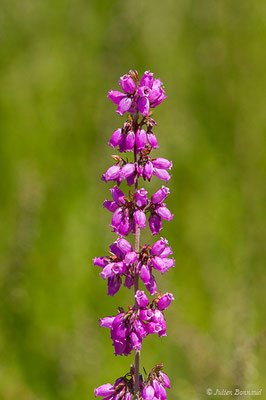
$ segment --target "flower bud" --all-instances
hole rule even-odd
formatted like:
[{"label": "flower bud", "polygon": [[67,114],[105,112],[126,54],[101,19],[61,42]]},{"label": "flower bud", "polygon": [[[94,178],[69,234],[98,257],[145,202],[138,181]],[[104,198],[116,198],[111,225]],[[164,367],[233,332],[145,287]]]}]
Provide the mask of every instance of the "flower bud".
[{"label": "flower bud", "polygon": [[[154,313],[154,315],[150,322],[151,326],[147,328],[150,330],[154,329],[159,335],[159,337],[164,336],[166,336],[166,323],[163,315],[161,311],[159,310],[155,310]],[[151,325],[154,324],[156,325]]]},{"label": "flower bud", "polygon": [[162,228],[162,224],[161,217],[160,217],[156,214],[154,213],[150,215],[149,222],[149,226],[151,231],[153,235],[158,234],[159,232]]},{"label": "flower bud", "polygon": [[150,146],[155,149],[158,148],[157,139],[155,135],[156,134],[154,134],[151,132],[150,131],[147,135],[147,139]]},{"label": "flower bud", "polygon": [[110,316],[112,317],[105,317],[99,320],[100,324],[100,328],[101,327],[111,328],[114,321],[116,317],[114,316]]},{"label": "flower bud", "polygon": [[[125,342],[122,343],[117,341],[114,341],[113,345],[115,350],[115,355],[127,355],[129,354],[127,350],[127,343]],[[106,400],[110,400],[113,398],[111,397],[107,397]]]},{"label": "flower bud", "polygon": [[124,218],[121,222],[117,230],[117,234],[118,233],[122,236],[127,236],[132,229],[132,225],[129,219],[128,218]]},{"label": "flower bud", "polygon": [[153,295],[156,293],[157,293],[157,286],[156,281],[153,275],[151,275],[151,278],[149,283],[145,285],[150,294]]},{"label": "flower bud", "polygon": [[155,391],[155,396],[158,398],[160,398],[160,389],[159,384],[157,380],[158,379],[153,379],[152,384],[153,387]]},{"label": "flower bud", "polygon": [[111,227],[116,228],[119,226],[123,219],[123,212],[122,208],[118,208],[114,213],[112,217],[111,226]]},{"label": "flower bud", "polygon": [[166,400],[167,398],[166,392],[165,388],[161,385],[159,385],[160,389],[159,388],[160,392],[160,399],[162,400]]},{"label": "flower bud", "polygon": [[114,187],[110,189],[113,200],[118,204],[124,204],[125,202],[124,197],[125,197],[123,192],[116,186],[114,186]]},{"label": "flower bud", "polygon": [[[165,267],[165,271],[163,272],[162,273],[166,272],[167,270],[168,272],[168,269],[175,266],[175,261],[174,259],[162,258],[164,261]],[[162,257],[162,256],[163,255],[159,256]]]},{"label": "flower bud", "polygon": [[122,180],[132,175],[135,171],[135,165],[132,163],[128,163],[124,165],[121,169],[120,173],[120,177]]},{"label": "flower bud", "polygon": [[167,207],[163,206],[159,206],[161,207],[156,208],[156,213],[162,218],[168,221],[168,222],[172,220],[173,218],[173,213],[172,215],[170,211]]},{"label": "flower bud", "polygon": [[126,276],[125,279],[124,286],[128,288],[129,289],[133,286],[134,282],[132,278],[128,276]]},{"label": "flower bud", "polygon": [[132,246],[127,240],[123,238],[118,238],[120,239],[117,239],[116,243],[119,249],[125,254],[132,251],[133,250]]},{"label": "flower bud", "polygon": [[122,76],[119,81],[120,84],[122,89],[125,93],[131,94],[135,92],[136,86],[134,80],[127,74],[123,76]]},{"label": "flower bud", "polygon": [[173,294],[167,292],[159,299],[158,304],[158,309],[163,310],[167,308],[171,304],[172,300],[174,300]]},{"label": "flower bud", "polygon": [[151,90],[153,86],[153,73],[152,73],[149,71],[145,71],[145,72],[141,79],[140,84],[142,86],[146,86],[150,88]]},{"label": "flower bud", "polygon": [[153,174],[160,179],[165,181],[167,182],[171,179],[171,175],[169,174],[167,170],[163,169],[159,169],[155,168],[153,170]]},{"label": "flower bud", "polygon": [[142,342],[138,336],[135,332],[131,332],[130,337],[130,339],[132,346],[134,350],[141,350],[141,344]]},{"label": "flower bud", "polygon": [[109,201],[106,199],[103,204],[103,207],[107,209],[109,211],[114,213],[118,208],[119,206],[113,201]]},{"label": "flower bud", "polygon": [[147,203],[148,198],[147,196],[147,192],[144,188],[137,190],[136,193],[135,198],[135,202],[138,207],[144,207]]},{"label": "flower bud", "polygon": [[149,161],[145,164],[144,169],[144,174],[150,182],[153,172],[153,165],[151,161]]},{"label": "flower bud", "polygon": [[158,102],[158,101],[162,95],[162,90],[159,86],[155,85],[153,85],[153,87],[149,94],[149,99],[152,107],[156,107],[155,106]]},{"label": "flower bud", "polygon": [[122,323],[117,327],[115,335],[117,340],[122,340],[126,338],[129,334],[129,327],[124,323]]},{"label": "flower bud", "polygon": [[166,323],[164,319],[161,325],[161,329],[159,333],[158,332],[158,337],[160,337],[167,336],[166,331]]},{"label": "flower bud", "polygon": [[162,258],[158,256],[154,256],[152,260],[152,264],[154,268],[162,273],[165,272],[166,269],[165,264],[165,259]]},{"label": "flower bud", "polygon": [[108,144],[112,147],[114,148],[120,144],[123,138],[123,134],[121,128],[120,128],[116,130],[115,130],[110,139],[110,140]]},{"label": "flower bud", "polygon": [[172,161],[170,161],[164,158],[158,157],[160,158],[156,158],[152,160],[152,162],[154,166],[155,167],[159,169],[171,169],[172,165]]},{"label": "flower bud", "polygon": [[170,192],[170,189],[168,187],[162,186],[161,188],[152,195],[151,200],[154,204],[158,204],[162,202],[163,202]]},{"label": "flower bud", "polygon": [[122,152],[126,152],[125,143],[125,135],[123,135],[123,137],[119,145],[119,150],[122,154]]},{"label": "flower bud", "polygon": [[159,373],[163,381],[163,383],[165,387],[170,389],[171,387],[169,378],[164,372],[160,371]]},{"label": "flower bud", "polygon": [[154,398],[154,390],[152,386],[148,385],[149,386],[145,386],[143,390],[143,400],[153,400]]},{"label": "flower bud", "polygon": [[126,178],[127,184],[128,186],[132,186],[133,185],[135,181],[134,178],[134,174],[130,175],[130,176]]},{"label": "flower bud", "polygon": [[112,330],[116,330],[119,325],[123,322],[124,318],[124,313],[122,312],[115,316],[112,326]]},{"label": "flower bud", "polygon": [[[160,88],[156,91],[157,93],[155,97],[153,92],[152,94],[153,91],[150,92],[149,99],[153,99],[149,101],[152,103],[151,106],[154,107],[158,106],[163,100],[167,98],[163,89],[161,88]],[[157,95],[157,99],[155,101],[154,99]]]},{"label": "flower bud", "polygon": [[133,251],[132,252],[128,252],[125,256],[124,261],[127,266],[131,264],[134,264],[136,262],[137,258],[137,253]]},{"label": "flower bud", "polygon": [[102,396],[111,396],[115,391],[114,386],[109,383],[102,385],[97,388],[94,389],[95,397]]},{"label": "flower bud", "polygon": [[110,263],[106,265],[100,273],[99,275],[104,279],[106,279],[110,277],[115,275],[113,270],[112,268],[114,264],[115,263]]},{"label": "flower bud", "polygon": [[102,180],[107,181],[114,180],[118,178],[120,174],[120,169],[122,168],[118,165],[114,165],[109,168],[108,169],[102,177]]},{"label": "flower bud", "polygon": [[148,116],[149,114],[150,103],[147,97],[139,97],[138,102],[138,108],[142,116]]},{"label": "flower bud", "polygon": [[147,265],[142,265],[140,272],[140,276],[144,284],[148,284],[148,281],[149,283],[151,277],[149,267],[148,269]]},{"label": "flower bud", "polygon": [[157,241],[152,245],[150,253],[152,254],[150,255],[157,255],[157,256],[161,254],[165,249],[168,242],[166,239],[162,238],[161,239]]},{"label": "flower bud", "polygon": [[145,145],[146,145],[147,137],[146,131],[143,129],[138,129],[136,133],[136,146],[138,151],[142,149],[144,149]]},{"label": "flower bud", "polygon": [[108,261],[106,261],[105,257],[95,257],[93,260],[94,265],[97,266],[102,267],[102,268],[106,266],[108,263]]},{"label": "flower bud", "polygon": [[125,94],[121,92],[117,91],[114,91],[110,90],[108,95],[107,96],[108,98],[116,104],[118,105],[120,102],[125,96]]},{"label": "flower bud", "polygon": [[[133,323],[133,326],[135,331],[140,338],[143,338],[147,336],[147,333],[145,328],[145,324],[142,320],[138,319],[135,319]],[[146,310],[140,310],[140,312],[144,311],[148,311]]]},{"label": "flower bud", "polygon": [[125,150],[130,151],[132,150],[135,144],[135,135],[133,131],[129,131],[127,134],[127,136],[125,138]]},{"label": "flower bud", "polygon": [[116,112],[121,116],[130,109],[132,101],[130,97],[124,96],[119,103],[118,107]]},{"label": "flower bud", "polygon": [[141,262],[140,261],[138,262],[137,263],[135,267],[135,273],[139,273],[139,271],[141,266]]},{"label": "flower bud", "polygon": [[166,96],[163,88],[161,87],[163,84],[160,79],[156,79],[153,83],[152,89],[149,94],[149,99],[152,107],[156,107],[158,105],[165,99],[166,99]]},{"label": "flower bud", "polygon": [[137,168],[137,172],[140,177],[144,176],[143,175],[143,171],[144,169],[142,165],[138,165]]},{"label": "flower bud", "polygon": [[138,290],[135,295],[135,298],[139,306],[139,307],[144,308],[148,306],[149,302],[148,298],[145,293],[146,292]]},{"label": "flower bud", "polygon": [[141,229],[145,229],[146,225],[146,218],[145,213],[141,210],[136,210],[134,213],[134,220],[137,226]]},{"label": "flower bud", "polygon": [[114,296],[114,294],[116,294],[120,288],[122,281],[120,276],[118,275],[116,275],[109,278],[108,279],[108,295]]},{"label": "flower bud", "polygon": [[173,254],[172,248],[169,246],[159,255],[164,258],[168,257],[168,256]]}]

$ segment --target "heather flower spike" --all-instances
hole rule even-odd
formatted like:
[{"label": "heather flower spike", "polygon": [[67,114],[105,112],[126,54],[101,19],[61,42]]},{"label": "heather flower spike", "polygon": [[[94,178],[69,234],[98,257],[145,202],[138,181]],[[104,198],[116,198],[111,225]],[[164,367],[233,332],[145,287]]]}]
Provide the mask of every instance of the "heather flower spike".
[{"label": "heather flower spike", "polygon": [[[166,324],[165,315],[174,298],[172,292],[161,293],[157,288],[157,275],[167,273],[175,264],[172,249],[164,237],[157,238],[150,244],[140,244],[140,231],[149,226],[152,235],[158,235],[166,221],[171,221],[173,217],[165,202],[170,192],[169,188],[163,185],[150,196],[145,187],[140,187],[139,182],[142,178],[142,184],[156,178],[165,182],[171,179],[170,171],[173,163],[166,158],[152,155],[153,150],[158,148],[158,141],[153,129],[158,125],[152,117],[152,110],[166,98],[161,79],[155,79],[153,73],[146,71],[140,78],[137,71],[130,71],[119,79],[120,90],[110,90],[107,97],[117,106],[116,112],[122,117],[127,112],[127,120],[112,133],[108,144],[114,149],[127,156],[112,154],[113,164],[102,174],[102,180],[107,183],[114,181],[115,185],[110,190],[110,197],[104,201],[103,206],[112,214],[110,225],[116,236],[107,254],[93,259],[94,266],[99,267],[99,274],[107,283],[107,294],[114,296],[123,285],[133,291],[132,304],[127,310],[119,306],[117,315],[103,317],[99,320],[100,326],[109,329],[115,355],[128,356],[135,353],[135,363],[130,365],[129,372],[115,380],[114,384],[106,383],[94,389],[95,397],[102,397],[107,400],[163,400],[167,398],[166,389],[170,388],[170,378],[164,373],[162,364],[157,365],[148,373],[140,374],[140,353],[146,337],[156,334],[160,337],[166,336]],[[129,190],[122,190],[118,187],[124,180],[129,187]],[[130,232],[135,236],[134,245],[126,238]],[[133,153],[131,159],[129,153]]]}]

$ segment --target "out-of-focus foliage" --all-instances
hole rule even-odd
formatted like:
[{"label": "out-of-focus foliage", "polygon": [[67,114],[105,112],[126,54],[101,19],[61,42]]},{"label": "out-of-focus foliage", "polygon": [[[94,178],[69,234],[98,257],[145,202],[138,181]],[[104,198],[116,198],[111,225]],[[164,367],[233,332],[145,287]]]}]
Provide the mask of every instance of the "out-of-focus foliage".
[{"label": "out-of-focus foliage", "polygon": [[[118,78],[132,68],[142,72],[150,68],[165,84],[168,98],[155,112],[160,149],[155,153],[174,160],[169,206],[175,215],[174,222],[164,224],[163,232],[175,250],[176,268],[160,279],[162,289],[172,291],[177,299],[166,313],[168,324],[168,338],[148,338],[144,344],[141,359],[148,371],[155,363],[164,362],[172,383],[169,400],[206,400],[206,389],[263,389],[265,394],[266,351],[265,347],[266,175],[265,104],[266,82],[266,3],[262,0],[164,0],[144,1],[78,0],[74,1],[2,0],[0,14],[0,230],[0,291],[0,398],[6,400],[73,400],[93,398],[93,387],[113,380],[127,371],[134,357],[114,358],[108,331],[99,328],[97,318],[115,313],[116,306],[132,304],[132,292],[124,289],[112,299],[106,296],[106,284],[98,275],[99,269],[92,266],[91,257],[103,255],[115,236],[109,228],[110,215],[101,205],[111,185],[100,181],[101,173],[110,165],[112,150],[106,145],[112,131],[121,125],[122,119],[114,113],[115,107],[106,97],[109,88],[118,89]],[[150,188],[154,190],[161,184],[154,178]]]}]

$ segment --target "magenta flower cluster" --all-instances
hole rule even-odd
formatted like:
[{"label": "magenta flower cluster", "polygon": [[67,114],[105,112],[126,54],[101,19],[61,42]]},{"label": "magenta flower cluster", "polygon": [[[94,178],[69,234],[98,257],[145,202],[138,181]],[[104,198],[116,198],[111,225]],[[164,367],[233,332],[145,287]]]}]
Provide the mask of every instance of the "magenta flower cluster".
[{"label": "magenta flower cluster", "polygon": [[120,78],[119,83],[123,92],[110,90],[108,96],[118,107],[116,112],[122,116],[124,113],[128,112],[132,114],[141,113],[142,117],[148,117],[150,108],[153,108],[157,106],[166,98],[162,82],[158,79],[153,79],[153,73],[146,71],[139,82],[138,76],[136,72],[131,71]]},{"label": "magenta flower cluster", "polygon": [[117,316],[107,317],[100,319],[100,326],[103,327],[110,328],[111,332],[111,337],[115,351],[115,355],[129,355],[132,350],[141,350],[142,340],[149,334],[157,333],[159,337],[166,335],[166,324],[162,310],[166,309],[174,298],[171,293],[166,293],[155,298],[149,306],[149,300],[144,291],[137,290],[135,297],[138,307],[129,308],[127,312],[122,311]]},{"label": "magenta flower cluster", "polygon": [[[164,185],[149,197],[147,190],[143,187],[139,189],[139,180],[150,181],[153,176],[168,183],[171,177],[172,162],[165,158],[151,156],[151,152],[158,147],[158,142],[153,130],[157,123],[152,117],[152,110],[166,98],[161,79],[154,79],[153,74],[147,70],[140,79],[137,71],[131,71],[120,78],[119,82],[122,91],[110,91],[108,96],[117,106],[117,113],[122,116],[128,112],[127,119],[121,128],[115,129],[108,144],[121,153],[133,153],[134,157],[131,161],[118,155],[112,155],[113,163],[101,177],[104,182],[114,181],[115,186],[111,188],[111,198],[105,200],[102,206],[112,213],[110,226],[117,237],[109,247],[108,255],[94,258],[93,264],[101,269],[100,276],[107,281],[108,295],[114,296],[119,290],[122,284],[129,289],[134,287],[134,304],[126,310],[119,306],[117,315],[100,318],[100,327],[109,328],[115,355],[127,356],[135,352],[135,364],[130,366],[130,372],[116,380],[114,384],[107,383],[95,389],[95,397],[101,396],[106,400],[162,400],[166,399],[166,388],[171,388],[168,376],[162,371],[163,365],[155,365],[146,376],[140,373],[140,353],[144,339],[149,335],[156,334],[161,337],[166,335],[165,311],[174,299],[173,293],[161,293],[157,288],[156,276],[159,271],[162,275],[175,265],[172,249],[165,238],[159,238],[152,244],[144,244],[140,246],[140,231],[149,226],[152,235],[158,235],[162,228],[163,220],[170,222],[174,216],[164,203],[171,190]],[[131,232],[135,237],[135,248],[126,238]],[[119,187],[124,180],[130,188],[127,193]],[[155,297],[150,301],[147,294]],[[139,287],[143,284],[143,290]]]},{"label": "magenta flower cluster", "polygon": [[176,261],[172,258],[168,258],[173,254],[171,247],[168,244],[167,240],[163,238],[155,242],[152,246],[144,245],[137,255],[133,249],[131,244],[125,239],[120,236],[110,247],[109,255],[105,257],[93,258],[94,265],[102,268],[100,274],[102,278],[108,281],[108,294],[113,295],[119,290],[124,278],[124,285],[128,288],[133,287],[135,274],[137,272],[148,291],[153,295],[157,292],[157,286],[155,278],[153,274],[155,269],[163,274],[168,271],[169,268],[174,267]]},{"label": "magenta flower cluster", "polygon": [[[154,367],[150,372],[145,382],[144,382],[142,374],[139,379],[139,391],[138,398],[145,400],[167,400],[166,388],[170,389],[170,381],[167,375],[162,371],[164,365],[160,364]],[[126,400],[132,400],[134,395],[134,374],[135,370],[133,366],[131,366],[130,372],[124,376],[117,379],[113,385],[109,383],[102,385],[95,389],[95,397],[99,396],[104,397],[104,400],[117,400],[121,399]]]},{"label": "magenta flower cluster", "polygon": [[111,189],[111,194],[114,201],[105,200],[103,206],[111,212],[113,213],[111,224],[114,232],[122,236],[127,236],[131,231],[134,235],[136,232],[136,227],[142,229],[146,229],[146,214],[149,214],[149,226],[153,235],[158,234],[162,227],[162,218],[169,222],[173,219],[173,215],[163,201],[169,193],[169,189],[164,186],[151,196],[151,200],[148,199],[147,192],[144,188],[138,190],[133,194],[131,193],[127,198],[124,194],[116,185],[115,187]]}]

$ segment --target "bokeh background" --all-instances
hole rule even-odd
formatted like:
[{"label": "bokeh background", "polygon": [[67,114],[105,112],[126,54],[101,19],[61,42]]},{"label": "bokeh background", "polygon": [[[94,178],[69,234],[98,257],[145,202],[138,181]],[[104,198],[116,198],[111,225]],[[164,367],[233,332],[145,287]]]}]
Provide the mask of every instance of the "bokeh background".
[{"label": "bokeh background", "polygon": [[[0,228],[1,232],[0,251],[0,398],[4,400],[64,400],[93,399],[93,387],[117,378],[127,372],[133,357],[114,357],[108,330],[100,329],[97,321],[99,317],[113,314],[118,305],[132,304],[132,292],[123,289],[113,299],[106,296],[106,283],[98,276],[99,270],[92,265],[92,257],[106,254],[107,246],[116,238],[109,228],[110,214],[101,207],[111,185],[100,181],[101,174],[110,165],[112,150],[106,143],[114,129],[121,126],[122,120],[115,112],[115,106],[105,97],[109,89],[118,89],[118,78],[132,68],[143,72],[150,69],[165,83],[168,99],[155,110],[160,148],[155,154],[174,160],[168,205],[175,215],[173,222],[164,224],[163,233],[175,250],[176,268],[160,279],[160,288],[174,292],[176,300],[167,312],[168,337],[160,339],[151,336],[144,343],[141,359],[147,370],[163,361],[173,384],[168,396],[170,400],[207,400],[206,389],[262,390],[261,400],[266,398],[265,300],[266,222],[266,142],[265,138],[266,48],[266,4],[264,0],[155,0],[151,1],[93,0],[60,1],[42,0],[1,0],[0,16]],[[154,179],[149,190],[156,190],[161,183]]]}]

